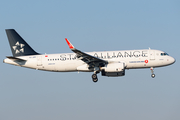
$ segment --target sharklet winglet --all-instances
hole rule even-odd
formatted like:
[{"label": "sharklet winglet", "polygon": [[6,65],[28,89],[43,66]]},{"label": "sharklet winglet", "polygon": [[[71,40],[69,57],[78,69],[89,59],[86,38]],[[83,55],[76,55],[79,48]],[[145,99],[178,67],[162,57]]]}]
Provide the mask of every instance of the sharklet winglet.
[{"label": "sharklet winglet", "polygon": [[75,47],[71,44],[67,38],[65,38],[66,41],[70,49],[75,49]]}]

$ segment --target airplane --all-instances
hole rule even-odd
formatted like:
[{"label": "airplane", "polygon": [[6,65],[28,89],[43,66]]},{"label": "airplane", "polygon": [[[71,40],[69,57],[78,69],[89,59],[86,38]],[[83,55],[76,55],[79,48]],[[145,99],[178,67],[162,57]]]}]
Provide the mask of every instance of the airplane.
[{"label": "airplane", "polygon": [[66,37],[65,39],[69,47],[74,53],[47,54],[42,54],[38,53],[32,49],[24,39],[13,29],[6,29],[6,33],[9,41],[10,46],[13,56],[7,56],[7,58],[3,60],[4,63],[11,64],[17,66],[35,69],[38,70],[58,72],[76,72],[74,71],[83,72],[93,72],[92,77],[93,82],[97,82],[98,80],[97,74],[101,72],[102,77],[103,76],[113,77],[124,76],[125,74],[125,70],[128,69],[133,69],[150,68],[151,72],[151,77],[154,78],[155,76],[154,72],[154,68],[159,67],[167,66],[172,64],[175,63],[175,59],[167,54],[168,53],[158,50],[151,49],[133,50],[114,51],[98,52],[83,52],[75,48]]}]

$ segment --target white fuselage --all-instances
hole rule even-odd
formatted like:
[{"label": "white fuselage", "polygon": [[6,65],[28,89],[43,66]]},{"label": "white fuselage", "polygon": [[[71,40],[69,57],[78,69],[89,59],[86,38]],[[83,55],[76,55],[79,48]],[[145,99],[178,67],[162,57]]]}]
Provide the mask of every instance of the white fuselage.
[{"label": "white fuselage", "polygon": [[[87,52],[87,54],[97,57],[104,60],[108,61],[108,63],[119,62],[124,62],[125,64],[125,68],[128,69],[146,68],[153,67],[160,67],[169,65],[174,63],[175,59],[173,57],[166,55],[161,54],[164,53],[163,51],[147,49],[143,49],[145,50],[134,50],[114,51],[94,52]],[[27,61],[20,61],[20,62],[9,59],[8,58],[4,59],[4,63],[30,68],[41,70],[59,72],[66,72],[79,71],[90,72],[92,71],[88,69],[88,65],[82,61],[78,59],[77,58],[75,53],[63,53],[61,54],[50,54],[40,55],[24,56],[16,57]]]}]

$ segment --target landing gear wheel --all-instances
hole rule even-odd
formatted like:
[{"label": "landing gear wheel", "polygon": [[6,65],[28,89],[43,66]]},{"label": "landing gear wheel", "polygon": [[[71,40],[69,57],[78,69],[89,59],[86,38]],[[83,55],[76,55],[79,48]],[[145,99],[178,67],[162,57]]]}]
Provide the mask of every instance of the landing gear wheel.
[{"label": "landing gear wheel", "polygon": [[97,79],[97,75],[95,74],[93,74],[92,77],[92,79]]},{"label": "landing gear wheel", "polygon": [[155,76],[155,74],[152,74],[151,77],[154,78]]},{"label": "landing gear wheel", "polygon": [[93,82],[97,82],[98,80],[97,75],[95,74],[92,75]]},{"label": "landing gear wheel", "polygon": [[97,79],[93,79],[93,82],[97,82],[99,80]]}]

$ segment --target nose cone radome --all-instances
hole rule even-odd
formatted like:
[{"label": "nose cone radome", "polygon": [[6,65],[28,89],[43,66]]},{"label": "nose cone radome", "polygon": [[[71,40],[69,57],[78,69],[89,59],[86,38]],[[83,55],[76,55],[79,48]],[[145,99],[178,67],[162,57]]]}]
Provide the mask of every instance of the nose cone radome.
[{"label": "nose cone radome", "polygon": [[176,58],[170,57],[169,61],[171,65],[172,64],[175,63],[176,60],[174,59]]},{"label": "nose cone radome", "polygon": [[174,57],[173,59],[173,63],[177,62],[176,61]]}]

